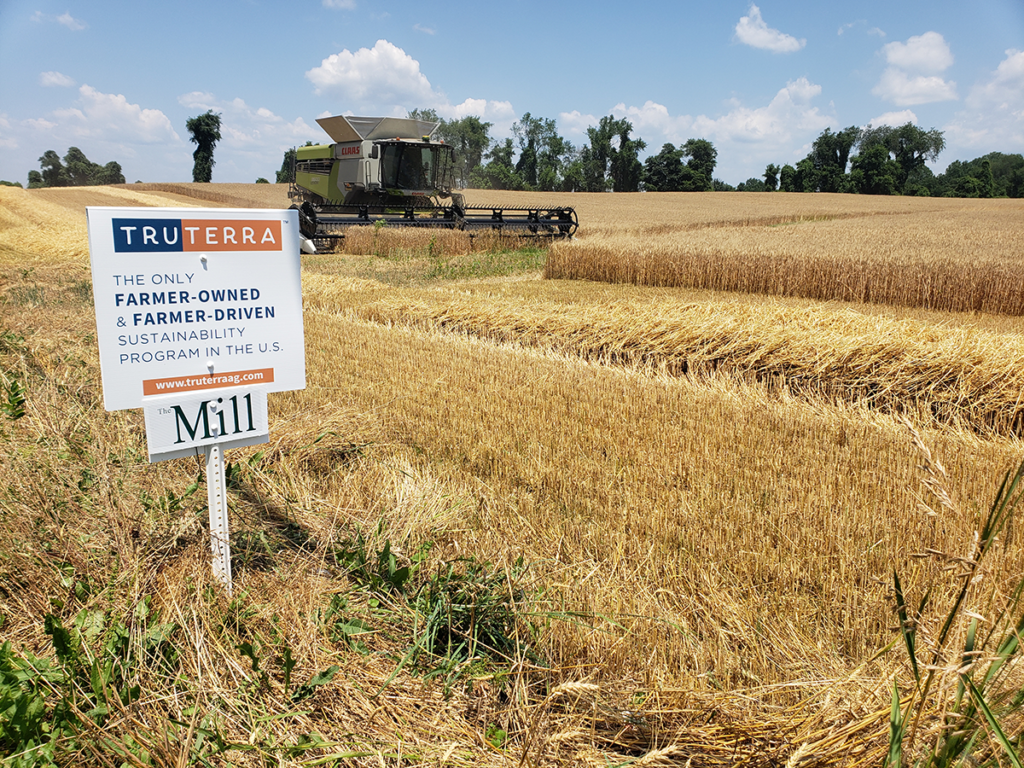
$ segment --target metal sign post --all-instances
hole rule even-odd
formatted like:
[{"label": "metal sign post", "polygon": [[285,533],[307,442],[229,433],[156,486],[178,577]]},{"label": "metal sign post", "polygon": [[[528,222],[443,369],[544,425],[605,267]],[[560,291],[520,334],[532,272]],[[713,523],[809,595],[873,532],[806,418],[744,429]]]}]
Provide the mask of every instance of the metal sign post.
[{"label": "metal sign post", "polygon": [[[216,442],[206,447],[206,472],[210,526],[211,546],[213,558],[212,565],[215,576],[224,586],[230,598],[232,591],[232,581],[227,500],[223,453],[220,442]],[[217,403],[210,403],[211,416],[216,417],[219,409]],[[219,426],[214,418],[213,431],[219,436]]]}]

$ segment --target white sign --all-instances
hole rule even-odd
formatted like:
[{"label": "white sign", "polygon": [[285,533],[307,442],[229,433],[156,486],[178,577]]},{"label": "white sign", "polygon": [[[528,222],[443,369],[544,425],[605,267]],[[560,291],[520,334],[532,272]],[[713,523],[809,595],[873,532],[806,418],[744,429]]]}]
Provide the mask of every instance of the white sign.
[{"label": "white sign", "polygon": [[270,392],[305,389],[305,364],[297,210],[116,208],[86,207],[104,401],[107,411],[143,407],[143,398],[165,394],[199,392],[228,387],[257,385]]},{"label": "white sign", "polygon": [[216,443],[223,449],[234,448],[268,442],[269,434],[266,389],[259,387],[241,388],[148,397],[143,401],[150,462],[196,455],[206,452],[208,447]]}]

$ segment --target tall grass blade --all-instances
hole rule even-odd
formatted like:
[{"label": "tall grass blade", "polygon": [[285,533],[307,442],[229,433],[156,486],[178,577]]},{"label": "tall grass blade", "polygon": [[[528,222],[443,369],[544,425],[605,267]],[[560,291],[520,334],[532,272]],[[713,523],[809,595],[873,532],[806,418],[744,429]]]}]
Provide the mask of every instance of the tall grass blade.
[{"label": "tall grass blade", "polygon": [[974,702],[983,715],[991,730],[993,736],[1003,749],[1015,768],[1024,768],[1020,756],[1007,737],[994,714],[989,707],[982,693],[968,676],[963,676]]}]

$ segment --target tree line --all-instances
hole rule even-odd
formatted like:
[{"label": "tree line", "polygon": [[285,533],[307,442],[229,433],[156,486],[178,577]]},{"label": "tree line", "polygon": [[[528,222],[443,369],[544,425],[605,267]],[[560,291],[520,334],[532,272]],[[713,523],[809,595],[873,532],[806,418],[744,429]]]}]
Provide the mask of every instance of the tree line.
[{"label": "tree line", "polygon": [[[826,128],[814,141],[809,154],[794,165],[769,164],[761,178],[751,178],[734,188],[714,177],[718,151],[707,138],[691,138],[678,147],[670,142],[641,162],[639,156],[648,144],[634,134],[630,120],[609,115],[587,129],[587,141],[578,147],[558,134],[554,120],[526,114],[512,126],[512,136],[499,141],[489,136],[493,124],[474,116],[446,121],[431,109],[413,109],[408,117],[439,123],[434,136],[455,147],[455,184],[463,188],[577,192],[688,191],[759,191],[815,192],[962,197],[1024,197],[1024,155],[994,152],[967,162],[953,161],[942,174],[935,175],[925,163],[934,162],[945,147],[944,133],[936,129],[924,130],[908,122],[904,126],[852,127],[836,132]],[[28,172],[29,188],[126,183],[118,162],[100,165],[89,160],[80,149],[71,146],[63,159],[52,149],[39,158],[41,170]],[[214,148],[221,137],[221,116],[211,110],[186,121],[194,151],[193,182],[211,182]],[[292,181],[295,149],[289,149],[276,176],[277,184]]]},{"label": "tree line", "polygon": [[794,166],[768,164],[762,179],[752,178],[737,187],[744,191],[821,192],[948,197],[1024,197],[1024,155],[994,152],[967,162],[953,161],[942,174],[935,175],[925,163],[935,161],[945,146],[944,134],[936,129],[924,130],[909,122],[899,127],[886,126],[861,128],[852,126],[836,133],[826,128],[812,144],[811,152]]}]

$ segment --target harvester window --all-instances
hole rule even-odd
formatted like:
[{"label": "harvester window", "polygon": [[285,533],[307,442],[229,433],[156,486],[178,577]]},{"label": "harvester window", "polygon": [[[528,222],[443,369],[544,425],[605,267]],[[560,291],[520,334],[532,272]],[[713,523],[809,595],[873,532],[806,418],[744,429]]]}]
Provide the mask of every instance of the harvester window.
[{"label": "harvester window", "polygon": [[435,148],[401,144],[383,146],[381,159],[382,185],[387,189],[434,190]]}]

